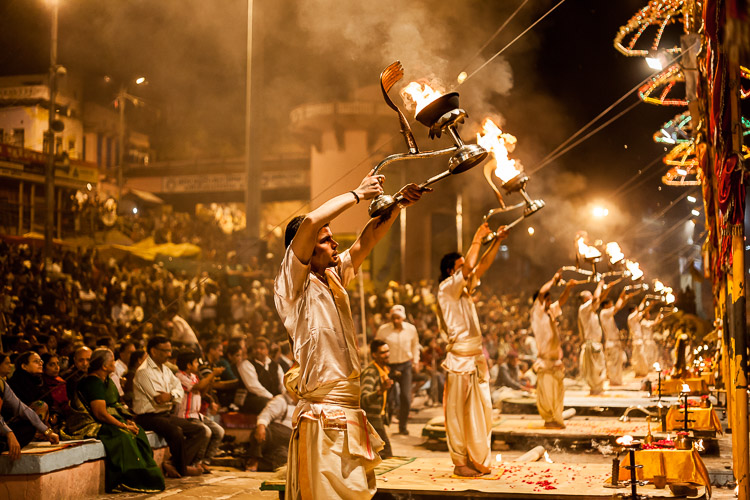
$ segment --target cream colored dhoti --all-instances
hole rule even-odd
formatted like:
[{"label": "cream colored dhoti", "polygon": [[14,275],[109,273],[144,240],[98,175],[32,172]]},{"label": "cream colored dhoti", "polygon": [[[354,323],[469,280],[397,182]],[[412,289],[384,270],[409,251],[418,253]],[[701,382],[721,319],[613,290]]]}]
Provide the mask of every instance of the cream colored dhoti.
[{"label": "cream colored dhoti", "polygon": [[597,395],[603,393],[604,376],[606,365],[601,343],[588,341],[582,345],[581,350],[579,366],[582,377],[589,386],[591,395]]},{"label": "cream colored dhoti", "polygon": [[547,368],[542,367],[537,370],[536,394],[538,411],[545,423],[555,423],[560,425],[564,425],[564,420],[562,415],[564,407],[564,367],[560,365]]},{"label": "cream colored dhoti", "polygon": [[647,375],[649,371],[649,367],[648,360],[646,356],[645,347],[643,341],[634,341],[632,347],[632,351],[631,364],[636,376],[641,377]]},{"label": "cream colored dhoti", "polygon": [[606,346],[605,353],[607,376],[611,386],[622,385],[623,381],[623,352],[620,343],[615,341],[607,341]]},{"label": "cream colored dhoti", "polygon": [[492,409],[487,363],[480,349],[477,354],[473,352],[474,347],[462,353],[458,345],[453,345],[451,352],[457,356],[467,355],[474,357],[475,371],[461,373],[448,370],[445,384],[443,404],[444,408],[447,442],[452,461],[457,466],[470,466],[478,471],[485,473],[490,471],[491,458],[490,447],[491,443]]},{"label": "cream colored dhoti", "polygon": [[359,379],[352,379],[324,386],[311,393],[304,395],[297,405],[294,418],[294,426],[289,448],[286,488],[286,498],[294,500],[343,499],[363,500],[372,498],[376,492],[375,468],[381,461],[378,453],[383,447],[382,441],[367,420],[364,411],[359,408]]}]

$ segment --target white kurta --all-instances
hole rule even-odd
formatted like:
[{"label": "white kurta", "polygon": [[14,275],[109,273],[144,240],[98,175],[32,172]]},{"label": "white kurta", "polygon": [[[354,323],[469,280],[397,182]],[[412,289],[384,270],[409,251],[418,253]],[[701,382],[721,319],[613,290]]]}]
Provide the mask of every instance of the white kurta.
[{"label": "white kurta", "polygon": [[438,301],[449,339],[446,357],[442,365],[447,373],[443,405],[445,417],[447,441],[453,463],[457,466],[469,465],[480,472],[490,471],[491,455],[490,450],[492,418],[492,410],[487,363],[482,351],[482,338],[475,306],[466,289],[467,283],[461,269],[439,284]]},{"label": "white kurta", "polygon": [[545,423],[554,423],[560,425],[564,425],[562,414],[564,406],[564,367],[562,361],[562,354],[558,325],[558,320],[562,313],[561,307],[557,301],[551,303],[547,310],[538,297],[531,308],[531,326],[537,344],[538,356],[534,366],[537,373],[536,393],[538,410]]},{"label": "white kurta", "polygon": [[289,499],[328,498],[369,499],[376,493],[374,468],[380,461],[378,452],[384,445],[360,408],[359,378],[361,372],[357,343],[346,286],[356,276],[348,250],[339,255],[339,265],[326,270],[326,283],[311,272],[310,267],[299,261],[290,246],[287,250],[274,286],[274,299],[279,314],[290,337],[295,361],[298,365],[287,372],[285,379],[286,389],[300,395],[293,421],[293,432],[289,451],[286,494]]},{"label": "white kurta", "polygon": [[621,345],[619,330],[614,319],[615,307],[611,307],[600,310],[600,319],[605,341],[605,354],[607,375],[611,386],[623,384],[623,353]]},{"label": "white kurta", "polygon": [[593,395],[602,394],[606,366],[604,356],[602,343],[603,333],[593,306],[593,299],[586,302],[580,306],[578,317],[579,327],[583,340],[580,357],[579,364],[581,375],[590,388],[590,393]]},{"label": "white kurta", "polygon": [[645,348],[643,340],[643,335],[641,327],[641,322],[643,315],[643,311],[634,310],[628,317],[628,326],[631,338],[632,351],[631,358],[631,364],[636,376],[639,377],[645,376],[649,371],[648,361],[646,357]]}]

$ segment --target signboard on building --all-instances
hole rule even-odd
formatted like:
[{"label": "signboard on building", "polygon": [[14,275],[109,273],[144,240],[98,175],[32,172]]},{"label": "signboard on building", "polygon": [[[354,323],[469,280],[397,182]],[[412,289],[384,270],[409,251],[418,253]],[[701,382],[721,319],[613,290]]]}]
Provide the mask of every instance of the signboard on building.
[{"label": "signboard on building", "polygon": [[[43,182],[47,161],[47,155],[40,152],[0,143],[0,176],[9,177],[36,182]],[[99,173],[96,165],[73,160],[71,161],[55,161],[55,180],[74,184],[78,186],[84,186],[89,183],[94,184],[98,183]]]},{"label": "signboard on building", "polygon": [[[245,172],[236,173],[196,175],[166,176],[162,178],[162,193],[187,193],[210,192],[225,192],[244,191],[246,180]],[[309,171],[292,170],[294,171],[284,171],[262,172],[260,182],[262,190],[285,189],[305,187],[309,185]]]}]

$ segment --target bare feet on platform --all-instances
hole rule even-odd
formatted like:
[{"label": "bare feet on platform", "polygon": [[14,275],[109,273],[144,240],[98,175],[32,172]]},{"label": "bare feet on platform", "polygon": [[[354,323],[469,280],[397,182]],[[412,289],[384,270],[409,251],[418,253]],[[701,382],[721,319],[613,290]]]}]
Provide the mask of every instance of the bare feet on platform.
[{"label": "bare feet on platform", "polygon": [[544,427],[544,428],[549,429],[564,429],[567,427],[563,424],[562,424],[555,422],[545,422]]},{"label": "bare feet on platform", "polygon": [[460,466],[456,465],[454,468],[454,475],[462,477],[478,477],[484,474],[469,466]]},{"label": "bare feet on platform", "polygon": [[162,466],[164,474],[167,478],[180,478],[182,477],[175,467],[167,461],[165,461]]},{"label": "bare feet on platform", "polygon": [[202,470],[203,474],[211,474],[212,472],[208,465],[205,463],[201,463],[197,465],[200,466],[198,467]]},{"label": "bare feet on platform", "polygon": [[258,462],[257,459],[251,458],[250,457],[245,464],[245,471],[253,471],[253,472],[257,471],[258,466]]},{"label": "bare feet on platform", "polygon": [[187,466],[186,469],[186,475],[189,476],[199,476],[203,474],[203,469],[199,467],[193,466]]}]

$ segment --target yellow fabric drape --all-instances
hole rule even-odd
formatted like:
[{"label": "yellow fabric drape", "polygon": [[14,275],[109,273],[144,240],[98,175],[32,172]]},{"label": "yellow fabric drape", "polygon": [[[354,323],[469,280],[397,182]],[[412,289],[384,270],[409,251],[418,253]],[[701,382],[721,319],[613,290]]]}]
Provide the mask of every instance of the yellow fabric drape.
[{"label": "yellow fabric drape", "polygon": [[[689,423],[689,427],[694,430],[703,431],[710,431],[714,430],[722,434],[722,427],[719,418],[713,408],[690,407],[688,414],[688,418],[694,421]],[[667,431],[680,430],[684,424],[684,409],[673,406],[669,410],[667,416]]]},{"label": "yellow fabric drape", "polygon": [[[694,450],[642,450],[635,453],[636,464],[644,466],[636,471],[638,480],[653,480],[654,476],[666,476],[668,483],[689,482],[705,486],[709,497],[711,496],[711,489],[709,476],[706,468],[698,452]],[[620,466],[619,481],[626,481],[630,479],[630,471],[623,467],[630,465],[629,455],[626,455]]]}]

